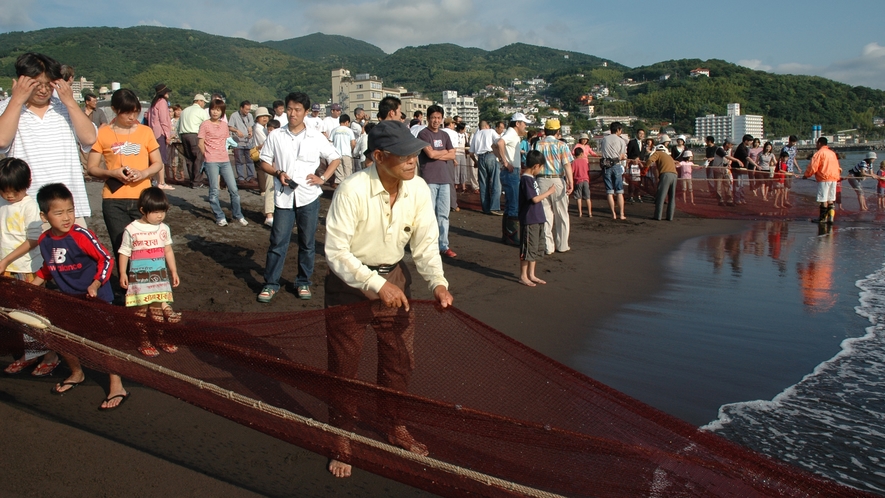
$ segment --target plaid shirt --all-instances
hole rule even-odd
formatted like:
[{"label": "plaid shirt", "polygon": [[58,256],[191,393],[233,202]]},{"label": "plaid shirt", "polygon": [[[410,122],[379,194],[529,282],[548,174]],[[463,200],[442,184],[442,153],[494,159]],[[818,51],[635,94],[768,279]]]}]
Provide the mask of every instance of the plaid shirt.
[{"label": "plaid shirt", "polygon": [[572,162],[572,155],[567,144],[553,137],[548,136],[536,144],[536,150],[540,151],[545,157],[545,164],[539,175],[546,175],[563,176],[565,173],[565,166]]}]

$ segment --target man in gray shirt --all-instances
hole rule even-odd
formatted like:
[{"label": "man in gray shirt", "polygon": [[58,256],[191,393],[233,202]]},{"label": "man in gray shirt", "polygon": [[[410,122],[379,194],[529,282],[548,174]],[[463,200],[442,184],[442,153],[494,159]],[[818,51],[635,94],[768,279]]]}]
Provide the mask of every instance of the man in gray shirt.
[{"label": "man in gray shirt", "polygon": [[[620,122],[613,122],[610,126],[610,135],[603,138],[601,145],[601,157],[600,166],[603,171],[603,178],[609,206],[614,219],[626,220],[624,213],[623,180],[624,168],[621,162],[626,159],[626,141],[621,137],[622,131],[622,126]],[[618,213],[616,211],[615,196],[616,196]]]},{"label": "man in gray shirt", "polygon": [[250,152],[252,141],[252,130],[254,123],[254,119],[251,113],[251,103],[248,101],[242,101],[238,110],[230,116],[228,123],[231,136],[238,144],[234,150],[234,154],[236,163],[237,181],[241,182],[256,181],[256,176],[254,164],[250,157]]}]

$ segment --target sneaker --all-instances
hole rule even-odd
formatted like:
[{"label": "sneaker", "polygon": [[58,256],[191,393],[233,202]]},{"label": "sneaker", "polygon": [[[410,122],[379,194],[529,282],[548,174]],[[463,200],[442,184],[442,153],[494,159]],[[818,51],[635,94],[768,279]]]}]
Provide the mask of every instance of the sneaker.
[{"label": "sneaker", "polygon": [[297,293],[298,297],[303,300],[309,300],[313,297],[309,286],[307,285],[298,286]]},{"label": "sneaker", "polygon": [[247,226],[249,225],[248,221],[244,218],[241,218],[237,220],[239,224],[243,226]]},{"label": "sneaker", "polygon": [[496,216],[503,216],[504,213],[502,211],[496,210],[494,210],[489,213]]},{"label": "sneaker", "polygon": [[273,225],[273,218],[271,217],[272,218],[267,218],[264,222],[265,225],[269,227],[272,227]]},{"label": "sneaker", "polygon": [[264,287],[258,295],[257,297],[257,301],[263,303],[267,303],[271,301],[274,296],[277,292],[277,291],[270,287]]},{"label": "sneaker", "polygon": [[457,254],[449,248],[444,251],[441,251],[441,255],[451,258],[456,258]]},{"label": "sneaker", "polygon": [[220,219],[222,220],[218,220],[216,223],[219,227],[223,227],[228,226],[228,223],[226,219]]}]

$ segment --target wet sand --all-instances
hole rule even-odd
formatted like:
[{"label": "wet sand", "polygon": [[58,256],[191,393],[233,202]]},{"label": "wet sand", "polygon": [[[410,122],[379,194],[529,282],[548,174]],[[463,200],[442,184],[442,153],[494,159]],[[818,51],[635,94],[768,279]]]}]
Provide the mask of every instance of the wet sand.
[{"label": "wet sand", "polygon": [[[421,496],[427,493],[357,469],[350,479],[336,480],[325,469],[326,459],[140,385],[125,384],[134,395],[122,408],[106,414],[95,410],[105,393],[107,376],[87,371],[88,381],[67,396],[51,396],[48,389],[67,374],[62,367],[50,379],[35,379],[27,375],[0,378],[0,419],[5,421],[0,441],[6,450],[0,454],[0,487],[4,496],[280,496]],[[674,222],[651,221],[652,203],[627,205],[627,221],[616,221],[604,215],[604,198],[594,200],[594,218],[578,218],[572,201],[570,252],[551,255],[538,263],[538,275],[549,283],[532,289],[518,284],[518,249],[500,244],[501,219],[468,209],[478,203],[478,196],[461,195],[462,210],[451,215],[450,244],[459,257],[445,260],[445,270],[458,308],[554,359],[566,359],[576,341],[592,337],[594,324],[610,316],[627,303],[644,299],[662,286],[661,264],[667,254],[688,238],[741,231],[747,222],[691,218],[678,213]],[[253,191],[241,190],[243,207],[250,226],[216,227],[207,200],[207,190],[179,187],[169,193],[173,206],[166,219],[172,230],[182,285],[175,291],[175,307],[180,310],[223,311],[289,311],[321,308],[326,265],[322,255],[323,223],[331,192],[323,197],[312,301],[300,301],[289,289],[296,271],[297,249],[293,239],[283,275],[284,288],[268,306],[254,300],[261,286],[269,229],[262,225],[262,198]],[[107,243],[106,231],[100,213],[100,184],[89,183],[93,213],[89,226]],[[414,298],[427,299],[431,297],[422,281],[413,284]],[[221,191],[222,206],[227,210],[227,191]],[[8,357],[0,359],[3,366],[12,360]]]}]

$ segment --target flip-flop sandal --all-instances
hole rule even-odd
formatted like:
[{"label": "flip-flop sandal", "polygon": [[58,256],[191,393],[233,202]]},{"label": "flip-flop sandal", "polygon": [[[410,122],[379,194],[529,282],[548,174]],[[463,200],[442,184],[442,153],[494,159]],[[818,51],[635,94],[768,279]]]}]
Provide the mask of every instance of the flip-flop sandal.
[{"label": "flip-flop sandal", "polygon": [[[51,394],[58,395],[60,396],[66,394],[85,381],[85,380],[77,382],[64,381],[51,388]],[[57,389],[60,387],[64,387],[66,386],[70,386],[62,392]]]},{"label": "flip-flop sandal", "polygon": [[4,369],[4,373],[11,375],[17,374],[29,366],[39,361],[40,357],[39,356],[29,360],[21,359],[15,361],[9,365]]},{"label": "flip-flop sandal", "polygon": [[55,369],[60,365],[61,361],[62,360],[58,359],[54,362],[50,363],[44,363],[37,366],[31,373],[32,376],[37,377],[44,377],[52,374]]},{"label": "flip-flop sandal", "polygon": [[171,307],[167,307],[163,309],[163,313],[167,322],[170,323],[179,323],[182,318],[182,313],[174,311]]},{"label": "flip-flop sandal", "polygon": [[161,344],[159,344],[160,348],[165,352],[171,354],[178,352],[179,348],[176,345],[165,343]]},{"label": "flip-flop sandal", "polygon": [[117,395],[109,397],[104,400],[102,404],[107,403],[115,399],[120,398],[120,402],[115,406],[108,407],[104,407],[100,404],[98,408],[101,411],[106,411],[113,410],[122,406],[129,397],[131,393],[127,392],[126,394]]},{"label": "flip-flop sandal", "polygon": [[158,350],[152,345],[148,345],[146,346],[139,346],[137,349],[141,354],[147,357],[156,357],[160,354]]}]

